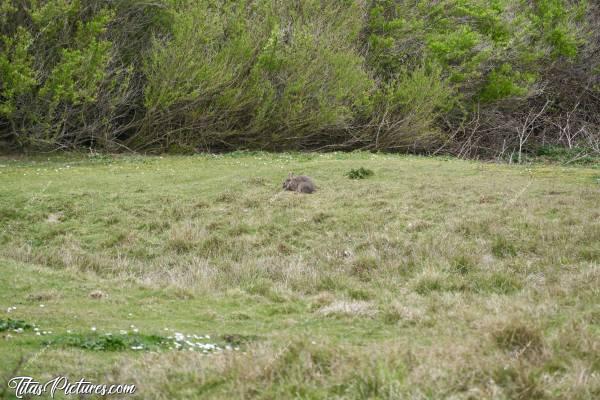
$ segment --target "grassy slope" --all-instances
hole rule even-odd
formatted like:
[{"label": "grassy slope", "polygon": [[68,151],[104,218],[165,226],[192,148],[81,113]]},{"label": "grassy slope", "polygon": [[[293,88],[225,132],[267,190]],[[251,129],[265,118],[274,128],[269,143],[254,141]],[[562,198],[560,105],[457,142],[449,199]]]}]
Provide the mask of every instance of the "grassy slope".
[{"label": "grassy slope", "polygon": [[[600,170],[595,168],[515,167],[451,160],[359,154],[296,155],[234,154],[228,156],[88,158],[77,157],[21,160],[0,159],[0,319],[20,318],[52,333],[38,337],[33,331],[0,333],[0,377],[11,375],[21,356],[27,359],[17,372],[45,379],[60,374],[106,382],[137,383],[140,398],[240,397],[443,398],[591,398],[600,395],[599,291],[600,285]],[[175,331],[192,334],[211,334],[210,342],[241,348],[208,356],[198,352],[169,350],[166,346],[144,350],[101,351],[81,349],[82,344],[97,342],[107,331],[116,335],[123,328],[143,342],[152,335],[170,336]],[[320,190],[312,196],[280,192],[280,183],[290,170],[314,176]],[[351,181],[343,173],[361,166],[376,171],[371,179]],[[89,295],[98,290],[105,294],[99,300]]]}]

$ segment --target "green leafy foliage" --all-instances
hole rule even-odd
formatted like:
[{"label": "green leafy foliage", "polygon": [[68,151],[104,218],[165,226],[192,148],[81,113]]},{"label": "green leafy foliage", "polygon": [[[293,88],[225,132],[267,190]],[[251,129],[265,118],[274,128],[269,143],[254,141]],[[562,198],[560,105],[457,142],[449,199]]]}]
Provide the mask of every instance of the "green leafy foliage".
[{"label": "green leafy foliage", "polygon": [[487,81],[481,92],[478,96],[481,101],[485,102],[489,102],[507,98],[513,96],[517,97],[526,95],[528,91],[528,87],[535,82],[535,75],[531,73],[522,73],[518,71],[514,71],[510,64],[504,64],[488,74]]},{"label": "green leafy foliage", "polygon": [[32,57],[28,51],[32,41],[31,34],[23,28],[19,28],[14,36],[10,37],[2,35],[0,38],[4,51],[0,53],[0,74],[3,78],[0,81],[0,115],[9,118],[13,116],[16,111],[16,103],[20,97],[29,94],[35,86],[37,82],[35,70],[32,65]]},{"label": "green leafy foliage", "polygon": [[104,79],[106,67],[108,62],[111,43],[105,40],[99,40],[111,18],[111,14],[107,10],[103,10],[91,20],[85,23],[79,22],[75,34],[75,48],[68,48],[60,50],[60,57],[58,62],[51,71],[39,93],[43,97],[50,97],[53,104],[63,101],[67,101],[75,105],[85,102],[95,102],[98,87]]},{"label": "green leafy foliage", "polygon": [[444,0],[434,3],[416,0],[405,2],[389,0],[376,1],[370,13],[369,27],[370,33],[369,42],[373,48],[370,60],[376,70],[389,79],[393,79],[398,72],[408,64],[437,64],[442,66],[446,76],[474,100],[492,101],[514,96],[524,96],[539,77],[537,62],[544,58],[557,57],[575,58],[581,41],[576,21],[585,7],[585,2],[570,3],[563,0],[545,0],[531,3],[507,0],[484,1],[476,0]]},{"label": "green leafy foliage", "polygon": [[442,68],[437,65],[430,66],[419,66],[411,71],[403,67],[396,75],[394,79],[382,85],[373,98],[374,104],[374,116],[378,127],[375,136],[375,147],[380,148],[388,148],[415,146],[427,147],[431,143],[440,139],[442,135],[436,124],[441,115],[449,111],[456,105],[457,95],[453,86],[443,75]]},{"label": "green leafy foliage", "polygon": [[[149,80],[145,90],[145,104],[151,112],[148,116],[153,122],[168,115],[170,119],[185,120],[188,126],[206,127],[205,134],[214,136],[249,135],[248,139],[266,144],[273,140],[284,141],[290,136],[302,137],[347,124],[353,117],[352,111],[372,84],[368,75],[362,67],[362,60],[355,47],[355,41],[361,26],[357,7],[339,5],[323,6],[317,1],[304,1],[295,9],[260,1],[248,7],[245,2],[217,2],[218,8],[211,3],[193,3],[176,12],[173,34],[169,40],[155,40],[152,52],[145,66],[145,72]],[[346,24],[334,25],[326,22],[338,17]],[[200,141],[207,139],[196,136],[193,140]]]},{"label": "green leafy foliage", "polygon": [[558,57],[575,58],[577,54],[580,41],[577,34],[576,23],[582,20],[582,15],[585,11],[586,1],[575,2],[571,3],[564,0],[541,0],[535,2],[530,17],[534,26],[539,30],[541,39],[551,47],[552,56]]},{"label": "green leafy foliage", "polygon": [[11,330],[28,330],[34,327],[30,324],[22,320],[14,320],[9,318],[7,319],[0,319],[0,332]]},{"label": "green leafy foliage", "polygon": [[374,175],[374,173],[372,170],[364,168],[365,167],[361,167],[357,169],[352,169],[345,174],[348,178],[353,179],[365,179]]},{"label": "green leafy foliage", "polygon": [[[163,150],[175,148],[198,149],[294,149],[343,147],[430,152],[453,143],[470,144],[468,121],[477,120],[475,133],[485,136],[482,148],[502,145],[502,152],[517,145],[514,132],[520,122],[518,112],[525,107],[539,108],[539,101],[553,103],[539,131],[559,144],[565,138],[559,129],[566,114],[581,109],[576,129],[596,132],[599,84],[593,77],[597,69],[598,7],[586,0],[439,0],[374,0],[370,2],[305,0],[290,3],[261,0],[209,1],[170,0],[144,1],[47,0],[31,2],[0,0],[0,142],[22,147],[51,148],[86,147],[108,149]],[[494,129],[482,128],[481,115],[491,116],[489,124],[496,127],[499,114],[510,120],[497,139]],[[578,85],[585,98],[573,99],[569,85]],[[586,146],[595,147],[596,139],[588,134]]]},{"label": "green leafy foliage", "polygon": [[53,339],[45,342],[46,345],[66,347],[73,347],[93,351],[123,351],[142,347],[147,350],[156,350],[166,346],[167,339],[156,335],[149,335],[133,334],[127,335],[75,334],[60,335]]}]

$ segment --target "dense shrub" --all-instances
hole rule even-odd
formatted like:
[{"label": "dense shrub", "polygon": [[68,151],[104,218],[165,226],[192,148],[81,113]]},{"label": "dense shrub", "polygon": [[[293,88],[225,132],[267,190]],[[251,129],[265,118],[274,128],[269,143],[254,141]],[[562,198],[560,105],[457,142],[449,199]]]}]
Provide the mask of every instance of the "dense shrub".
[{"label": "dense shrub", "polygon": [[[353,120],[355,110],[372,87],[372,81],[365,69],[356,45],[361,27],[360,10],[357,6],[340,3],[325,4],[319,1],[302,1],[291,7],[285,2],[258,1],[240,2],[217,1],[192,3],[176,11],[172,37],[155,41],[144,70],[148,79],[145,95],[147,131],[143,138],[158,133],[158,128],[166,125],[177,128],[159,134],[158,141],[180,140],[209,147],[214,143],[273,148],[325,145],[336,141],[330,135],[343,132]],[[338,18],[340,23],[331,23]]]},{"label": "dense shrub", "polygon": [[[590,34],[599,30],[589,23],[596,20],[586,12],[597,8],[582,1],[544,0],[533,2],[502,0],[491,1],[475,0],[445,0],[434,2],[419,0],[396,1],[392,0],[376,0],[370,11],[368,24],[369,64],[384,84],[399,79],[406,81],[404,70],[416,71],[423,66],[440,66],[441,74],[431,79],[437,83],[429,87],[427,99],[439,99],[439,103],[425,114],[430,117],[425,127],[411,121],[402,129],[410,140],[418,141],[420,137],[409,129],[414,128],[422,134],[440,129],[451,141],[454,152],[471,153],[514,151],[522,152],[526,143],[539,143],[539,140],[529,140],[543,132],[544,139],[556,140],[560,138],[560,131],[550,119],[563,116],[566,109],[557,106],[573,88],[555,75],[557,68],[567,70],[597,65],[599,56],[584,59],[595,51],[589,48]],[[407,111],[385,115],[385,109],[381,120],[393,118],[406,118]],[[585,104],[595,109],[587,115],[597,115],[596,102],[588,98]],[[584,136],[591,138],[598,135],[597,125]],[[581,78],[588,79],[593,75],[589,69]],[[428,142],[425,147],[432,151],[435,143]],[[576,102],[572,102],[573,109],[579,107]],[[588,84],[585,89],[596,91]],[[548,91],[554,85],[555,92]],[[412,110],[422,109],[416,105]]]},{"label": "dense shrub", "polygon": [[32,2],[0,0],[0,142],[1,146],[40,149],[91,147],[109,150],[122,149],[157,151],[171,148],[213,150],[242,148],[293,149],[365,148],[425,152],[448,152],[465,156],[486,155],[516,159],[540,146],[557,145],[599,152],[600,100],[599,10],[597,4],[583,0],[444,0],[300,1],[234,0],[160,0],[149,3],[141,0],[47,0]]},{"label": "dense shrub", "polygon": [[[120,133],[128,128],[127,115],[135,111],[135,98],[142,93],[141,86],[132,83],[133,78],[141,79],[135,72],[135,60],[127,53],[144,46],[141,36],[132,46],[131,39],[144,23],[145,7],[141,1],[131,0],[121,2],[81,0],[77,1],[55,0],[28,3],[9,0],[0,0],[1,19],[0,38],[0,134],[10,144],[22,147],[44,148],[99,147],[109,149],[117,149]],[[133,24],[122,25],[128,18],[128,8],[135,7],[137,15]]]}]

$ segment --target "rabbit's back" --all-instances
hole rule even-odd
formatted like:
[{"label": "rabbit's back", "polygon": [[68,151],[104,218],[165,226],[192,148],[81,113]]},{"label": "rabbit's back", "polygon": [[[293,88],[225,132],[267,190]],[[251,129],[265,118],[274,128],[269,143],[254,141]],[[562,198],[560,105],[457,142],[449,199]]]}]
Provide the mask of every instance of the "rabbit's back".
[{"label": "rabbit's back", "polygon": [[312,193],[315,191],[315,187],[313,182],[309,178],[308,180],[304,180],[298,183],[297,189],[295,189],[299,192],[304,193]]},{"label": "rabbit's back", "polygon": [[287,179],[284,183],[284,187],[286,190],[299,192],[302,193],[312,193],[315,191],[315,187],[314,183],[310,177],[301,175],[302,176],[294,176]]}]

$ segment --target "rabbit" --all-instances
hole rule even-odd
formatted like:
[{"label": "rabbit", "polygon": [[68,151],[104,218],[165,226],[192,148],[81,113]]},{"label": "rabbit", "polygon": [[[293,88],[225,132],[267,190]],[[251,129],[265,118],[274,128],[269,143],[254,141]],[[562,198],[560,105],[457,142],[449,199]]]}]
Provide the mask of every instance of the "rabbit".
[{"label": "rabbit", "polygon": [[311,178],[307,176],[294,176],[293,173],[290,173],[287,179],[283,183],[283,189],[290,191],[294,191],[300,193],[304,193],[308,194],[313,193],[316,189],[315,185]]}]

